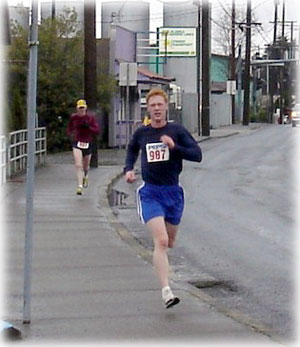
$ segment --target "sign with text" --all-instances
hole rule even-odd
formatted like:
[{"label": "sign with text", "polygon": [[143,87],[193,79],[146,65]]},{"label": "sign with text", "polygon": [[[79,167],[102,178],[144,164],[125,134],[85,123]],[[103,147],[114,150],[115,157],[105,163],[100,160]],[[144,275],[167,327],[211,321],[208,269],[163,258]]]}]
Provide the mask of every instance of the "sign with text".
[{"label": "sign with text", "polygon": [[192,57],[196,56],[196,28],[192,28],[180,27],[176,28],[172,27],[163,27],[159,29],[159,54],[162,55],[172,57]]}]

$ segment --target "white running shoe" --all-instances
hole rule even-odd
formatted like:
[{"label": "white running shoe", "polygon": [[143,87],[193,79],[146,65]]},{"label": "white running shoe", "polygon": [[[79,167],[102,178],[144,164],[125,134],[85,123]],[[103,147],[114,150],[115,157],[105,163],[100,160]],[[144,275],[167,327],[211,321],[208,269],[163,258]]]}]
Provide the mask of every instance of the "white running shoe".
[{"label": "white running shoe", "polygon": [[165,304],[165,307],[168,308],[169,308],[179,303],[180,301],[180,299],[173,294],[172,291],[169,286],[167,286],[162,289],[162,298]]}]

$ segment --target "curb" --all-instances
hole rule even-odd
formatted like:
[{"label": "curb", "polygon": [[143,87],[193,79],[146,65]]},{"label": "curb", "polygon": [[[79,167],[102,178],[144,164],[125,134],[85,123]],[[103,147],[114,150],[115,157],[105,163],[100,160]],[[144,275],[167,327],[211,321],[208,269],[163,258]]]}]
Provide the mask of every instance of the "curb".
[{"label": "curb", "polygon": [[[272,331],[266,326],[257,322],[247,315],[237,311],[229,309],[223,305],[219,304],[215,298],[209,295],[202,290],[185,281],[178,279],[170,267],[170,276],[172,281],[173,281],[191,295],[214,307],[219,312],[241,324],[249,327],[258,333],[266,336],[274,342],[283,344],[283,341]],[[106,195],[106,203],[109,208],[109,213],[108,220],[114,228],[122,240],[126,242],[136,253],[139,256],[151,265],[153,265],[152,258],[152,252],[143,246],[138,241],[128,230],[123,223],[119,221],[117,217],[114,213],[108,201],[108,197],[116,182],[124,175],[121,172],[111,179],[107,186],[105,191]],[[226,138],[241,133],[237,131],[232,133],[213,137],[211,136],[197,140],[198,143],[214,138]],[[260,128],[258,127],[250,130],[254,130]]]},{"label": "curb", "polygon": [[[239,323],[249,327],[258,333],[266,336],[275,343],[283,343],[279,337],[270,330],[267,326],[258,323],[245,314],[230,309],[218,303],[216,299],[206,293],[202,290],[185,281],[178,279],[170,267],[170,274],[171,280],[175,283],[182,289],[189,293],[191,295],[214,307],[219,312]],[[114,185],[123,175],[123,173],[118,173],[107,186],[106,191],[106,200],[110,210],[108,220],[111,224],[122,240],[126,242],[136,253],[140,257],[153,266],[152,257],[152,251],[145,248],[132,236],[124,224],[119,221],[108,202],[108,196]]]},{"label": "curb", "polygon": [[211,136],[203,137],[199,139],[196,139],[196,142],[199,143],[212,139],[217,138],[224,138],[231,137],[231,136],[240,134],[240,132],[235,132],[233,133],[216,136]]},{"label": "curb", "polygon": [[114,213],[108,201],[108,197],[113,187],[118,180],[122,177],[123,177],[123,173],[121,172],[115,176],[110,182],[107,186],[106,191],[106,200],[108,205],[110,209],[109,221],[113,226],[116,231],[119,235],[122,240],[124,241],[135,250],[135,252],[147,262],[152,265],[152,253],[151,251],[146,249],[138,242],[136,238],[133,237],[123,223],[120,222],[117,217]]}]

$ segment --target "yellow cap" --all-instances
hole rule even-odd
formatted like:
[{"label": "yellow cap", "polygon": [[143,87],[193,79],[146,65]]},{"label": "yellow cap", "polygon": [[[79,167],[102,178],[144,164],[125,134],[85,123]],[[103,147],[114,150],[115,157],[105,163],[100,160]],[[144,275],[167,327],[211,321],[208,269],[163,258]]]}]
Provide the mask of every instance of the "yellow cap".
[{"label": "yellow cap", "polygon": [[77,101],[77,108],[81,108],[82,107],[86,108],[87,106],[86,101],[83,99],[81,99]]}]

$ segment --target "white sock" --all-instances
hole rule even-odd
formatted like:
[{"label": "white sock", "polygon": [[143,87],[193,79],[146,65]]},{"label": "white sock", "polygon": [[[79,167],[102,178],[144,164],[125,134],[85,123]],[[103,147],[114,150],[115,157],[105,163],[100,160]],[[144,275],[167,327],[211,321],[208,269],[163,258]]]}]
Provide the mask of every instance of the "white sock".
[{"label": "white sock", "polygon": [[163,293],[168,290],[170,290],[172,289],[168,286],[166,286],[162,288],[162,293]]},{"label": "white sock", "polygon": [[174,296],[170,287],[168,286],[166,286],[162,288],[162,297],[164,301],[172,299],[173,296],[174,298]]}]

